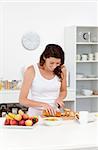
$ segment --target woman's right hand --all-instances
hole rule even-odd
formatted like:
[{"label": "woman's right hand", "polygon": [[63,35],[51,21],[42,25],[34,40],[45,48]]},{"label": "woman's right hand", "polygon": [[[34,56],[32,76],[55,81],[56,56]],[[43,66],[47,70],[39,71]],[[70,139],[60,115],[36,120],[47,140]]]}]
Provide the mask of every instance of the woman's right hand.
[{"label": "woman's right hand", "polygon": [[41,105],[45,111],[51,115],[53,115],[54,116],[56,112],[52,106],[50,104],[46,103],[42,103]]}]

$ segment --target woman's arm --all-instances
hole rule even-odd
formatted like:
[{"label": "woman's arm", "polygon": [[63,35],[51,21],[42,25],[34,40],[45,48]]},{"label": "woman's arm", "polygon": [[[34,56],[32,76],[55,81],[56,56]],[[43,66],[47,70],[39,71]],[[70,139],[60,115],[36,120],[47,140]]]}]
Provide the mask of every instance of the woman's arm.
[{"label": "woman's arm", "polygon": [[62,78],[60,90],[59,96],[55,101],[55,103],[59,104],[62,108],[64,105],[63,100],[67,95],[67,82],[66,78],[67,80],[66,74],[67,76],[67,71],[65,67],[63,67],[62,70]]},{"label": "woman's arm", "polygon": [[33,66],[31,66],[27,68],[24,74],[24,77],[21,89],[19,99],[20,104],[21,104],[27,107],[32,107],[40,105],[40,102],[39,105],[37,101],[37,103],[33,101],[32,101],[26,97],[28,97],[29,90],[31,87],[32,82],[34,78],[35,74]]},{"label": "woman's arm", "polygon": [[35,73],[33,66],[29,66],[31,67],[28,67],[24,74],[24,77],[20,93],[19,100],[20,104],[21,104],[27,107],[43,107],[45,110],[50,112],[50,115],[52,113],[53,115],[54,111],[53,108],[47,103],[37,101],[28,99],[28,96],[29,90],[31,87],[33,79],[34,79]]}]

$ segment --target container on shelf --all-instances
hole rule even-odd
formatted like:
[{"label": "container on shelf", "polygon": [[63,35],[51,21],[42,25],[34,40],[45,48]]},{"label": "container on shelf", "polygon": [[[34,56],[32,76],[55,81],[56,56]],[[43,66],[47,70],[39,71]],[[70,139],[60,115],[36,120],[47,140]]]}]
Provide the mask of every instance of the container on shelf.
[{"label": "container on shelf", "polygon": [[19,90],[21,88],[22,82],[21,80],[0,80],[0,90]]},{"label": "container on shelf", "polygon": [[98,95],[98,90],[94,90],[93,93],[94,95]]},{"label": "container on shelf", "polygon": [[91,96],[93,93],[93,91],[88,89],[83,89],[82,88],[81,93],[86,96]]},{"label": "container on shelf", "polygon": [[3,88],[3,84],[1,80],[0,83],[0,92]]},{"label": "container on shelf", "polygon": [[88,54],[82,54],[81,57],[82,62],[83,61],[87,61],[88,59]]},{"label": "container on shelf", "polygon": [[77,73],[76,76],[76,78],[83,78],[84,76],[84,74],[82,73]]},{"label": "container on shelf", "polygon": [[94,60],[94,53],[89,53],[88,56],[88,60],[90,61]]},{"label": "container on shelf", "polygon": [[94,56],[95,54],[95,60],[98,60],[98,52],[95,52]]},{"label": "container on shelf", "polygon": [[81,60],[81,55],[79,54],[76,55],[76,59],[77,61]]}]

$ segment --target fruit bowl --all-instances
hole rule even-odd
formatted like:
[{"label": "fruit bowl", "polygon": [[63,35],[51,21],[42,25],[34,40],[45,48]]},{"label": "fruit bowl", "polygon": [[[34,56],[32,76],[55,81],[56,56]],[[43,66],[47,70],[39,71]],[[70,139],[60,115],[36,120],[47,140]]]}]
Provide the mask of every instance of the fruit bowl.
[{"label": "fruit bowl", "polygon": [[64,121],[62,118],[54,117],[45,117],[47,118],[43,118],[43,123],[44,125],[53,126],[60,125],[65,122]]}]

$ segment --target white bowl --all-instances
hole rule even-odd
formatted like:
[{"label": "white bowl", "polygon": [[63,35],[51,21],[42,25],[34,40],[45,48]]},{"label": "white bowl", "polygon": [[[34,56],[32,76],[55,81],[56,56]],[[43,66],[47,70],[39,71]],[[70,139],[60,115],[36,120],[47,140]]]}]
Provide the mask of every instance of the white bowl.
[{"label": "white bowl", "polygon": [[88,78],[96,78],[98,76],[94,75],[87,75]]},{"label": "white bowl", "polygon": [[86,89],[82,89],[82,94],[86,96],[90,96],[94,93],[92,92],[94,91]]},{"label": "white bowl", "polygon": [[84,74],[76,74],[76,77],[79,78],[83,78],[84,76]]},{"label": "white bowl", "polygon": [[45,117],[47,118],[43,118],[43,122],[45,125],[52,126],[60,125],[64,122],[63,119],[56,117]]}]

